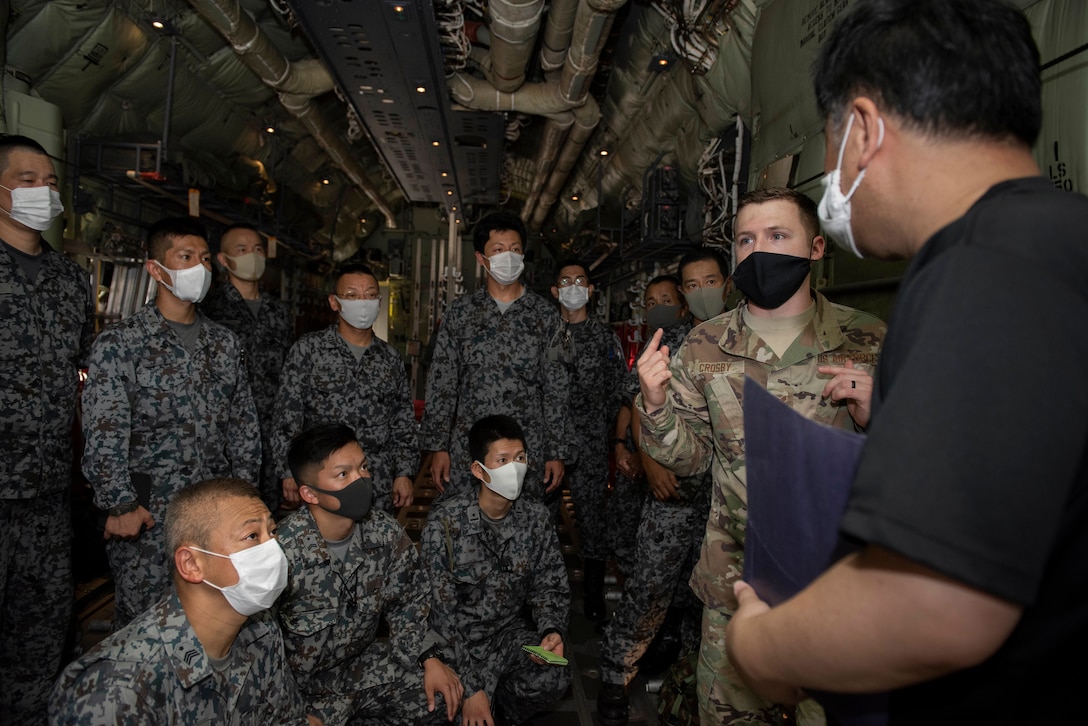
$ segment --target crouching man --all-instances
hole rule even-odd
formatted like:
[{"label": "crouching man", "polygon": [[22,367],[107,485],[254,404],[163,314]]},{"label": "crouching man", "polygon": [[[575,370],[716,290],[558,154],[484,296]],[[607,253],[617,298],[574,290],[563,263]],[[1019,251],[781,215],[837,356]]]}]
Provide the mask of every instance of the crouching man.
[{"label": "crouching man", "polygon": [[[469,431],[469,452],[472,457],[471,473],[480,483],[478,491],[461,493],[432,508],[421,538],[421,553],[433,587],[430,621],[432,629],[447,643],[445,651],[460,674],[466,690],[461,722],[466,726],[508,726],[520,723],[562,697],[571,681],[570,668],[562,658],[571,597],[570,588],[556,534],[547,507],[536,500],[520,498],[527,467],[524,434],[519,424],[509,416],[495,415],[478,420]],[[552,661],[557,656],[561,664],[550,664],[524,650],[523,646],[540,647]],[[527,607],[532,621],[522,614]]]},{"label": "crouching man", "polygon": [[166,544],[173,557],[174,591],[118,632],[111,635],[66,668],[53,688],[49,709],[50,724],[199,724],[322,724],[319,719],[306,715],[305,706],[286,661],[282,635],[267,611],[283,589],[287,578],[287,562],[276,538],[276,524],[255,487],[240,479],[223,478],[203,481],[181,489],[166,509]]},{"label": "crouching man", "polygon": [[[345,424],[329,423],[306,428],[292,440],[286,457],[303,506],[283,519],[280,526],[281,540],[289,562],[288,585],[275,608],[286,639],[288,658],[310,712],[320,715],[325,724],[425,724],[452,721],[460,705],[463,691],[458,675],[445,664],[426,638],[430,591],[420,567],[417,548],[394,517],[374,507],[374,493],[367,458],[352,429]],[[389,639],[376,638],[383,616],[388,627]]]}]

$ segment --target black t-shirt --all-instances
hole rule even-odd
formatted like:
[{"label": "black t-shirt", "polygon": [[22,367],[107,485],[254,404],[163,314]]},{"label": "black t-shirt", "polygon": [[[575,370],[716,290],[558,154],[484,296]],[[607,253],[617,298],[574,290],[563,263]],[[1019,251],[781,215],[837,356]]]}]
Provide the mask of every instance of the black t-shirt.
[{"label": "black t-shirt", "polygon": [[1024,614],[1013,634],[994,656],[980,666],[892,694],[892,724],[1051,723],[1061,714],[1085,716],[1078,692],[1087,674],[1083,646],[1088,645],[1088,204],[1088,197],[1055,190],[1044,178],[1011,180],[993,187],[965,216],[938,232],[920,251],[905,275],[877,369],[869,434],[842,527],[845,534],[882,546],[976,588],[1023,606]]}]

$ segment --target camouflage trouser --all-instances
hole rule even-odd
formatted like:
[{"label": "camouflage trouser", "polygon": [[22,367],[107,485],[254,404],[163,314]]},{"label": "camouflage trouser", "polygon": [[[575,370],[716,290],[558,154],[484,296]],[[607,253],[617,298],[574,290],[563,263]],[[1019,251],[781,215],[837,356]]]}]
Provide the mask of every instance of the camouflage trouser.
[{"label": "camouflage trouser", "polygon": [[602,639],[600,659],[602,682],[627,685],[638,673],[637,663],[653,640],[664,619],[670,605],[682,609],[693,605],[693,596],[687,583],[698,555],[709,507],[709,491],[692,503],[673,501],[662,502],[650,496],[645,499],[637,532],[637,559],[631,575],[625,581],[621,600]]},{"label": "camouflage trouser", "polygon": [[612,554],[609,540],[610,500],[608,489],[607,451],[599,451],[603,446],[584,446],[579,452],[577,462],[566,470],[564,481],[571,493],[577,520],[577,526],[582,558],[605,560]]},{"label": "camouflage trouser", "polygon": [[499,674],[495,693],[487,693],[493,715],[497,712],[504,714],[506,722],[517,724],[524,722],[536,713],[549,707],[562,698],[570,685],[572,677],[571,666],[542,665],[533,662],[521,646],[527,644],[539,644],[541,637],[535,632],[523,626],[505,632],[495,641],[499,644],[491,657],[494,671]]},{"label": "camouflage trouser", "polygon": [[114,629],[118,630],[129,623],[164,597],[172,588],[173,557],[165,557],[165,532],[164,519],[159,512],[151,511],[156,524],[133,541],[112,538],[106,542],[106,550],[115,587],[114,604]]},{"label": "camouflage trouser", "polygon": [[634,575],[638,558],[638,533],[647,486],[644,478],[633,480],[617,472],[609,494],[609,536],[612,553],[620,570],[626,579]]},{"label": "camouflage trouser", "polygon": [[752,693],[744,684],[736,670],[728,661],[725,645],[725,634],[730,616],[723,611],[707,607],[703,613],[703,630],[697,670],[697,682],[701,726],[776,726],[795,723],[799,726],[826,726],[826,718],[822,709],[812,699],[802,702],[797,708],[773,704]]},{"label": "camouflage trouser", "polygon": [[411,726],[447,723],[445,703],[440,693],[436,698],[434,712],[428,712],[423,686],[423,670],[415,667],[407,671],[393,658],[387,641],[375,641],[352,663],[344,663],[333,671],[312,675],[308,683],[321,686],[320,692],[311,692],[301,688],[308,712],[320,716],[326,726],[349,724],[353,726]]},{"label": "camouflage trouser", "polygon": [[29,499],[0,499],[0,724],[45,724],[49,691],[61,667],[73,602],[71,555],[71,518],[69,491],[65,491]]}]

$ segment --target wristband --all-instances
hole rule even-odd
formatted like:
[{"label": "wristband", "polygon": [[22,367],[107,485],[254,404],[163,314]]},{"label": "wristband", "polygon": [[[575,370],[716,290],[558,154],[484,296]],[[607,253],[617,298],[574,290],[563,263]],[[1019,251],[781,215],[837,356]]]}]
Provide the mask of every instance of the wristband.
[{"label": "wristband", "polygon": [[125,515],[138,509],[140,505],[137,501],[133,500],[134,501],[125,502],[116,506],[111,507],[106,511],[109,516],[117,517]]}]

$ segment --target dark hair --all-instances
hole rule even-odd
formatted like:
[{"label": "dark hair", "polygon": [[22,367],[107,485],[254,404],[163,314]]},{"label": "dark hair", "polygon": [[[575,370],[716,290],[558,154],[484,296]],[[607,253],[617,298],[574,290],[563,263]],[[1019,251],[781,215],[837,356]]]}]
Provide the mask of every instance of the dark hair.
[{"label": "dark hair", "polygon": [[647,284],[645,290],[652,286],[662,283],[670,283],[675,286],[679,292],[681,285],[680,280],[675,275],[667,274],[660,274],[651,279]]},{"label": "dark hair", "polygon": [[473,460],[483,462],[489,450],[492,443],[501,439],[519,440],[525,446],[525,438],[523,430],[519,423],[511,417],[506,415],[491,415],[480,419],[474,423],[469,432],[469,452]]},{"label": "dark hair", "polygon": [[528,234],[524,222],[517,216],[507,212],[496,212],[486,216],[475,225],[473,231],[473,243],[475,251],[482,254],[492,231],[502,231],[511,230],[517,232],[524,247],[526,243]]},{"label": "dark hair", "polygon": [[740,197],[737,206],[737,215],[746,206],[780,200],[791,202],[798,208],[806,232],[810,238],[820,234],[820,226],[816,202],[806,195],[794,189],[783,187],[770,187],[762,189],[751,190]]},{"label": "dark hair", "polygon": [[9,157],[11,152],[17,150],[24,150],[48,156],[48,153],[40,143],[26,136],[9,134],[2,134],[0,137],[0,173],[6,171]]},{"label": "dark hair", "polygon": [[163,219],[153,224],[147,234],[147,252],[150,259],[164,261],[166,253],[171,247],[175,238],[186,236],[195,236],[207,241],[207,234],[204,226],[197,221],[189,217],[174,217]]},{"label": "dark hair", "polygon": [[556,281],[558,281],[560,271],[566,267],[575,266],[582,269],[588,282],[591,282],[590,273],[589,269],[581,261],[576,258],[566,258],[558,263],[556,267]]},{"label": "dark hair", "polygon": [[361,274],[370,276],[377,281],[377,277],[370,267],[361,262],[347,262],[337,267],[333,282],[334,290],[343,276],[355,274]]},{"label": "dark hair", "polygon": [[183,542],[190,542],[202,548],[209,547],[212,533],[220,523],[220,517],[216,516],[219,503],[230,498],[243,498],[261,500],[258,490],[252,483],[238,478],[214,478],[190,484],[175,494],[166,508],[165,517],[165,532],[166,552],[170,557]]},{"label": "dark hair", "polygon": [[905,126],[932,136],[958,138],[982,137],[1003,140],[1013,137],[1030,147],[1040,132],[1042,118],[1039,56],[1028,21],[1021,12],[998,0],[860,0],[843,13],[823,45],[813,70],[816,99],[821,114],[839,128],[845,123],[844,112],[851,99],[860,95],[871,97],[882,109],[895,115]]},{"label": "dark hair", "polygon": [[680,260],[677,268],[679,277],[683,279],[683,271],[685,267],[696,262],[707,260],[712,261],[716,263],[723,278],[728,276],[730,272],[730,267],[725,257],[721,251],[714,247],[702,246],[693,249],[686,253]]},{"label": "dark hair", "polygon": [[323,423],[306,428],[292,439],[287,453],[288,465],[293,477],[299,485],[310,483],[310,478],[315,468],[319,470],[330,456],[351,443],[359,443],[355,433],[348,425],[341,423]]}]

